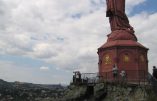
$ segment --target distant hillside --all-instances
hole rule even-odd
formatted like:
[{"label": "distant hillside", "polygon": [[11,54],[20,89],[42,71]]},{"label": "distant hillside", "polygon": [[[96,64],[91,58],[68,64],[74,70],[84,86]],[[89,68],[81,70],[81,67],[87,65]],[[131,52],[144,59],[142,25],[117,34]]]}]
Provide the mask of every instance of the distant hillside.
[{"label": "distant hillside", "polygon": [[63,95],[63,91],[67,88],[60,85],[55,85],[39,84],[26,83],[20,82],[7,82],[3,80],[0,79],[0,101],[56,101],[56,99],[57,99]]}]

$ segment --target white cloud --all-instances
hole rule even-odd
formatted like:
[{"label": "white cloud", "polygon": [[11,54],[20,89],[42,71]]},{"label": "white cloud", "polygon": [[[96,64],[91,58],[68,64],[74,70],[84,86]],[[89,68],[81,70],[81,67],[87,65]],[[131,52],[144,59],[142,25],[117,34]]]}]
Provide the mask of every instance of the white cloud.
[{"label": "white cloud", "polygon": [[19,65],[13,62],[5,61],[0,61],[0,66],[1,64],[0,71],[1,69],[0,74],[1,79],[3,79],[9,81],[25,81],[29,82],[30,77],[31,78],[35,78],[33,76],[34,72],[33,74],[34,68],[28,68],[28,67],[23,65]]},{"label": "white cloud", "polygon": [[[23,64],[21,65],[14,62],[4,61],[0,61],[0,79],[1,79],[11,82],[18,81],[23,82],[27,82],[41,84],[55,84],[64,83],[69,84],[70,80],[69,77],[65,76],[63,75],[65,74],[62,74],[58,73],[62,71],[58,71],[52,72],[53,71],[48,71],[49,69],[49,67],[44,67],[46,66],[41,67],[41,69],[40,71],[38,67],[31,67],[25,64]],[[48,72],[41,72],[44,71],[43,70]],[[57,77],[57,82],[56,80]]]},{"label": "white cloud", "polygon": [[44,71],[48,71],[49,69],[49,67],[43,66],[39,68],[41,69],[39,70]]},{"label": "white cloud", "polygon": [[129,12],[133,10],[131,9],[135,8],[133,7],[136,6],[145,2],[146,1],[148,0],[126,0],[126,8]]}]

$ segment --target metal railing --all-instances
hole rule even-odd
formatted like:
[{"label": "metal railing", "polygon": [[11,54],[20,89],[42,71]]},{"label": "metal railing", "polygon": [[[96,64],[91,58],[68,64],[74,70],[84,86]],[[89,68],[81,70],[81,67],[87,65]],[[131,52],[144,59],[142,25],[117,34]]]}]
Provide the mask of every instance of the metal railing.
[{"label": "metal railing", "polygon": [[[142,70],[137,70],[139,71],[135,70],[127,70],[126,69],[125,74],[126,72],[125,81],[130,82],[137,83],[141,82],[145,82],[146,80],[147,75],[146,71]],[[116,81],[120,81],[124,80],[122,76],[120,74],[121,71],[119,71],[118,70],[117,77],[115,77],[113,76],[113,72],[111,71],[109,72],[101,72],[99,73],[100,77],[100,80],[104,80],[110,82],[114,82],[116,79]]]},{"label": "metal railing", "polygon": [[99,79],[99,74],[97,73],[83,73],[81,74],[82,82],[82,83],[93,84],[94,84],[98,83]]},{"label": "metal railing", "polygon": [[125,73],[126,71],[126,75],[125,79],[121,77],[123,76],[120,75],[120,71],[118,71],[118,73],[117,77],[115,77],[113,76],[113,72],[111,71],[107,72],[91,73],[82,73],[81,75],[80,82],[83,84],[94,84],[102,82],[114,82],[116,81],[121,82],[125,80],[125,82],[139,84],[142,82],[145,83],[147,81],[147,77],[148,73],[146,71],[142,70],[126,70]]}]

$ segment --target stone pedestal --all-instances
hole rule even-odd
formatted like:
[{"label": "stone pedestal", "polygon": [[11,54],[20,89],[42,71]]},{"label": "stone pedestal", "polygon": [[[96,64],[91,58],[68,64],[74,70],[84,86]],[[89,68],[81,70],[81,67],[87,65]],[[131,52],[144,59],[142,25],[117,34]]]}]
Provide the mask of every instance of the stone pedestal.
[{"label": "stone pedestal", "polygon": [[100,75],[105,75],[109,78],[107,79],[112,79],[112,74],[108,74],[112,72],[113,65],[117,65],[119,72],[122,70],[124,70],[126,71],[128,80],[136,80],[144,78],[146,74],[144,74],[148,72],[148,61],[147,54],[148,48],[144,47],[144,46],[137,42],[137,37],[136,39],[135,35],[131,34],[128,32],[124,30],[117,30],[108,35],[108,39],[106,43],[104,44],[99,48],[98,49],[99,61],[98,66],[99,64],[99,71]]}]

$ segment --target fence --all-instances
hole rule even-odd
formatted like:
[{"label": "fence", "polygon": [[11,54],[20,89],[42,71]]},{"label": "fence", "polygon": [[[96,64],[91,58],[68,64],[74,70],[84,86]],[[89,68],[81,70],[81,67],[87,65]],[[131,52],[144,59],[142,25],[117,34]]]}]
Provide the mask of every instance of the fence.
[{"label": "fence", "polygon": [[[126,73],[125,81],[126,80],[128,82],[145,82],[146,81],[146,77],[147,75],[145,71],[143,70],[138,71],[136,70],[128,70],[124,72]],[[109,72],[100,72],[99,74],[101,78],[99,79],[104,80],[109,81],[109,82],[117,80],[117,81],[121,81],[123,79],[121,75],[120,76],[120,72],[119,71],[117,77],[114,78],[113,75],[112,71]]]},{"label": "fence", "polygon": [[[112,82],[117,81],[122,82],[120,81],[124,80],[120,74],[120,72],[118,72],[118,74],[116,78],[113,77],[113,74],[111,70],[110,72],[106,72],[92,73],[82,73],[81,76],[81,83],[86,83],[90,84],[92,83],[107,82]],[[138,70],[128,70],[124,72],[126,73],[125,81],[128,82],[133,83],[137,83],[146,82],[146,79],[148,74],[145,72],[147,71],[141,70],[136,71]]]}]

